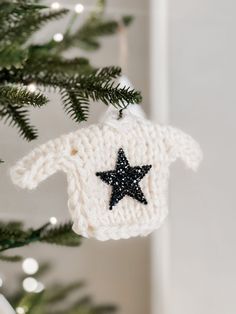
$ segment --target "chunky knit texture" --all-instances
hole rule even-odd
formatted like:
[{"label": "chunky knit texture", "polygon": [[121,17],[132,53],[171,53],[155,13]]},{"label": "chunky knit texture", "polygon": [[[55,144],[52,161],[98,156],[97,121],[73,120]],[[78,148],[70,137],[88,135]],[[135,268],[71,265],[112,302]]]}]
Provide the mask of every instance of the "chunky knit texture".
[{"label": "chunky knit texture", "polygon": [[[104,119],[101,123],[80,129],[74,132],[51,141],[37,148],[17,163],[11,170],[11,177],[14,183],[23,188],[34,189],[42,181],[57,171],[62,171],[66,173],[68,182],[68,205],[73,221],[73,231],[85,237],[93,237],[99,240],[118,239],[147,235],[160,226],[167,215],[167,190],[170,164],[178,158],[182,159],[190,169],[196,170],[202,158],[202,154],[199,145],[188,135],[177,129],[170,126],[161,126],[150,122],[140,113],[137,105],[129,106],[123,113],[123,117],[119,120],[117,119],[118,113],[112,109],[109,109]],[[150,172],[141,180],[140,186],[149,204],[143,204],[128,196],[124,197],[113,209],[109,211],[109,202],[111,194],[111,186],[104,184],[96,174],[96,172],[115,168],[117,153],[121,147],[124,151],[131,165],[131,166],[152,165]]]}]

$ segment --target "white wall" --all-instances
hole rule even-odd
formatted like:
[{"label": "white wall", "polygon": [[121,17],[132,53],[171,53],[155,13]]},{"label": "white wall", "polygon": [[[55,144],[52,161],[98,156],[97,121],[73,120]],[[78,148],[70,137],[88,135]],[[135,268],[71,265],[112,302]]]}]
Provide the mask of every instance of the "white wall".
[{"label": "white wall", "polygon": [[235,172],[236,146],[235,142],[236,126],[235,120],[236,110],[235,76],[236,70],[236,41],[235,37],[236,19],[236,2],[232,0],[170,0],[170,118],[172,123],[193,135],[201,143],[205,158],[199,172],[195,175],[184,169],[182,164],[175,165],[172,169],[171,190],[171,198],[172,268],[172,309],[171,314],[236,314],[235,294],[236,288],[236,252],[235,247],[236,227]]}]

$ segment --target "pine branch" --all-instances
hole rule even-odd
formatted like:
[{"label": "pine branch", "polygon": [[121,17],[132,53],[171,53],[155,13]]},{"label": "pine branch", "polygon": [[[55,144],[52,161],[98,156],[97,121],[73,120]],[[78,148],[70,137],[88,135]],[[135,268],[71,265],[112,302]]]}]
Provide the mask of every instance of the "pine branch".
[{"label": "pine branch", "polygon": [[[0,19],[2,22],[0,25],[0,34],[3,35],[3,31],[5,32],[9,29],[11,28],[18,22],[24,18],[24,14],[27,12],[33,13],[37,12],[42,9],[46,8],[45,6],[37,4],[31,3],[28,1],[17,1],[15,0],[14,2],[10,1],[6,1],[2,0],[0,3]],[[2,36],[1,39],[3,39]]]},{"label": "pine branch", "polygon": [[[99,40],[101,37],[113,35],[117,33],[120,29],[121,24],[127,27],[132,23],[133,17],[129,15],[121,17],[121,21],[111,20],[105,20],[103,17],[103,9],[100,10],[96,10],[92,12],[90,17],[86,20],[82,26],[73,33],[67,32],[64,34],[64,38],[62,42],[57,43],[52,40],[44,44],[37,46],[38,52],[41,50],[42,52],[49,51],[54,54],[58,54],[63,52],[67,50],[71,47],[78,47],[86,51],[92,51],[96,50],[100,48],[100,44]],[[35,49],[37,47],[32,45],[31,49]]]},{"label": "pine branch", "polygon": [[27,64],[28,72],[33,71],[35,71],[35,69],[39,69],[40,71],[44,71],[54,73],[61,73],[63,72],[68,74],[66,75],[74,75],[78,73],[82,74],[85,73],[89,73],[93,71],[94,69],[90,64],[88,59],[81,57],[80,58],[66,59],[60,56],[50,56],[42,54],[43,55],[38,55],[37,48],[33,48],[37,51],[31,51]]},{"label": "pine branch", "polygon": [[46,229],[43,233],[40,238],[40,241],[43,242],[60,245],[71,246],[71,247],[75,246],[79,246],[81,243],[81,237],[75,234],[72,230],[72,223],[70,222],[52,228]]},{"label": "pine branch", "polygon": [[20,135],[24,138],[29,141],[33,140],[37,138],[37,130],[29,123],[28,110],[25,109],[20,106],[11,105],[10,103],[5,103],[4,105],[0,103],[0,118],[6,123],[8,122],[10,126],[16,126],[18,129]]},{"label": "pine branch", "polygon": [[17,306],[18,307],[25,309],[26,312],[27,310],[27,314],[34,314],[36,309],[36,312],[39,305],[40,307],[43,302],[44,290],[43,292],[37,293],[29,293],[24,296],[20,301]]},{"label": "pine branch", "polygon": [[19,14],[19,19],[15,20],[12,27],[12,23],[2,31],[0,29],[0,33],[3,43],[9,42],[13,42],[19,44],[24,44],[27,39],[35,32],[40,29],[43,25],[50,21],[60,18],[69,12],[65,9],[43,13],[41,13],[38,9],[34,11],[28,10],[23,14]]},{"label": "pine branch", "polygon": [[68,12],[67,10],[49,11],[45,13],[41,13],[41,10],[47,7],[40,5],[32,4],[28,1],[23,2],[21,1],[16,1],[12,3],[4,1],[3,3],[0,3],[0,18],[1,22],[0,27],[0,68],[4,67],[9,68],[12,66],[18,67],[22,67],[28,56],[28,49],[21,47],[28,39],[33,33],[39,29],[46,23],[55,19],[61,18],[63,16]]},{"label": "pine branch", "polygon": [[62,92],[62,100],[64,104],[65,111],[75,122],[79,122],[86,121],[88,117],[89,107],[89,102],[87,98],[83,96],[80,92],[75,89],[75,90],[66,91]]},{"label": "pine branch", "polygon": [[11,42],[11,45],[0,48],[0,69],[4,68],[8,68],[9,70],[12,66],[16,66],[14,67],[18,68],[22,67],[22,64],[27,60],[28,54],[28,50],[26,49],[24,49],[20,46],[16,44],[12,44]]},{"label": "pine branch", "polygon": [[30,92],[27,88],[7,85],[0,85],[0,103],[6,103],[14,104],[18,106],[27,106],[40,107],[44,105],[48,102],[48,99],[42,94],[38,92]]},{"label": "pine branch", "polygon": [[64,105],[66,112],[77,122],[87,120],[88,115],[89,100],[100,101],[107,105],[111,104],[118,108],[124,108],[128,104],[138,103],[141,101],[141,97],[140,93],[132,89],[126,87],[120,88],[119,84],[115,84],[114,79],[120,75],[121,71],[119,67],[106,67],[101,69],[93,70],[88,73],[73,75],[69,75],[62,72],[52,73],[34,66],[30,65],[23,69],[20,70],[16,69],[10,71],[15,75],[9,73],[6,69],[4,73],[7,81],[9,75],[11,75],[12,79],[16,83],[22,82],[24,84],[29,84],[32,79],[37,85],[45,87],[45,88],[52,87],[61,92]]},{"label": "pine branch", "polygon": [[5,223],[7,222],[1,222],[0,220],[0,230],[5,229],[3,228],[7,229],[11,229],[12,231],[16,231],[22,229],[23,225],[22,222],[16,221],[12,221]]},{"label": "pine branch", "polygon": [[129,87],[120,88],[120,84],[116,84],[112,81],[113,77],[120,73],[115,73],[109,68],[104,68],[87,76],[81,77],[79,81],[77,86],[81,89],[82,94],[86,97],[91,99],[94,101],[101,101],[107,105],[111,104],[116,107],[120,107],[122,108],[128,104],[140,103],[142,99],[140,93],[134,90]]},{"label": "pine branch", "polygon": [[0,228],[0,252],[5,251],[11,248],[14,248],[24,246],[29,244],[30,243],[40,240],[40,236],[43,230],[48,227],[48,224],[47,224],[40,228],[35,230],[31,229],[23,229],[23,227],[20,227],[14,228],[10,226],[12,225],[1,223]]},{"label": "pine branch", "polygon": [[130,15],[126,15],[122,17],[122,21],[123,25],[127,27],[130,26],[130,23],[131,25],[134,20],[134,17]]},{"label": "pine branch", "polygon": [[43,242],[60,245],[69,246],[78,246],[81,244],[82,238],[74,233],[71,229],[72,223],[67,223],[54,227],[53,227],[48,223],[37,229],[25,229],[20,225],[12,225],[8,223],[0,223],[0,253],[9,249],[25,246],[35,242]]},{"label": "pine branch", "polygon": [[17,255],[13,256],[4,255],[0,254],[0,259],[1,261],[10,262],[17,262],[22,260],[22,257]]},{"label": "pine branch", "polygon": [[[64,107],[67,114],[77,122],[85,121],[88,117],[90,101],[101,101],[106,105],[111,104],[118,108],[123,108],[129,104],[141,102],[141,94],[128,88],[122,88],[113,81],[122,73],[118,67],[112,67],[100,69],[94,69],[85,58],[76,58],[69,60],[63,58],[60,54],[71,47],[84,45],[93,49],[99,48],[99,37],[115,34],[120,28],[120,21],[104,19],[105,0],[98,0],[98,5],[81,27],[71,34],[71,27],[67,28],[62,42],[58,43],[53,40],[40,45],[30,45],[29,37],[46,23],[63,16],[69,11],[65,10],[50,11],[36,2],[28,0],[17,0],[13,2],[9,1],[0,1],[0,17],[3,21],[0,26],[0,118],[4,121],[16,126],[19,130],[20,135],[29,140],[35,139],[38,131],[30,123],[26,105],[41,106],[48,100],[41,94],[30,94],[16,86],[28,85],[33,82],[38,85],[47,89],[53,88],[61,93]],[[130,25],[132,17],[126,16],[121,19],[124,26]]]},{"label": "pine branch", "polygon": [[100,81],[105,81],[117,79],[121,74],[121,69],[122,68],[113,66],[111,67],[106,67],[95,70],[97,71],[94,74],[96,78]]},{"label": "pine branch", "polygon": [[89,17],[90,19],[97,18],[102,18],[105,12],[106,4],[107,1],[105,0],[98,0],[96,1],[96,5],[95,7],[92,11]]},{"label": "pine branch", "polygon": [[29,141],[33,140],[33,139],[37,138],[37,132],[35,128],[29,124],[28,110],[24,107],[31,105],[35,107],[40,107],[47,103],[47,98],[43,95],[41,93],[37,93],[29,92],[26,88],[6,85],[4,86],[0,86],[0,117],[4,122],[17,127],[21,136]]},{"label": "pine branch", "polygon": [[101,36],[114,35],[117,31],[119,26],[118,22],[117,22],[113,20],[103,21],[102,19],[92,18],[94,19],[89,19],[78,31],[76,35],[81,40],[86,40],[86,38],[93,38]]},{"label": "pine branch", "polygon": [[56,53],[60,53],[66,50],[71,47],[78,47],[84,50],[92,51],[96,50],[100,47],[99,38],[100,37],[108,36],[117,33],[120,24],[116,21],[111,20],[109,21],[104,21],[101,19],[94,18],[92,19],[88,19],[75,33],[71,34],[66,34],[62,42],[61,42],[56,45],[52,43],[48,43],[47,46],[53,48]]}]

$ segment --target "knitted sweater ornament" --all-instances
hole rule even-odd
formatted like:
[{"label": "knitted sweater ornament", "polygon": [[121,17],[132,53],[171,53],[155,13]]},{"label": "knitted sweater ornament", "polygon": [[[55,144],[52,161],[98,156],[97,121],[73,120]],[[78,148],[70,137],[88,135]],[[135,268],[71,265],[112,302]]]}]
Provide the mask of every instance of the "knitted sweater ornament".
[{"label": "knitted sweater ornament", "polygon": [[68,206],[73,222],[73,230],[78,234],[88,238],[92,237],[102,241],[110,239],[125,239],[137,236],[146,236],[161,225],[168,213],[167,204],[167,194],[169,171],[170,164],[178,158],[182,159],[190,169],[196,170],[202,158],[202,153],[198,143],[188,135],[177,129],[170,126],[162,126],[153,123],[146,119],[138,105],[129,105],[120,119],[116,109],[109,107],[103,120],[99,123],[78,130],[41,145],[17,163],[11,170],[11,177],[14,183],[22,188],[35,189],[40,182],[59,171],[66,173],[68,184]]}]

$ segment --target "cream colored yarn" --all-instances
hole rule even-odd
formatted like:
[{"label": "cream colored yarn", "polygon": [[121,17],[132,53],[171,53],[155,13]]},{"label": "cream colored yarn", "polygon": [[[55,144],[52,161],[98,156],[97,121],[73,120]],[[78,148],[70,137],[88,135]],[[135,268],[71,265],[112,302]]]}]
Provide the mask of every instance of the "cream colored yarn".
[{"label": "cream colored yarn", "polygon": [[[130,105],[123,113],[123,117],[117,121],[118,112],[110,107],[103,121],[95,125],[80,129],[74,132],[51,141],[37,148],[17,163],[11,170],[11,177],[14,183],[23,188],[34,189],[42,181],[57,171],[62,171],[66,173],[68,182],[68,205],[73,221],[73,231],[85,237],[93,237],[99,240],[118,239],[139,236],[146,236],[161,225],[167,214],[167,190],[170,164],[178,158],[182,159],[190,169],[196,170],[202,158],[202,154],[199,145],[188,135],[177,129],[170,126],[162,126],[152,123],[145,118],[137,105]],[[147,206],[128,196],[124,197],[113,209],[109,211],[109,203],[112,187],[103,183],[96,175],[96,171],[107,171],[115,168],[117,153],[120,148],[123,148],[131,166],[153,165],[148,173],[140,182],[141,188],[148,202]]]}]

